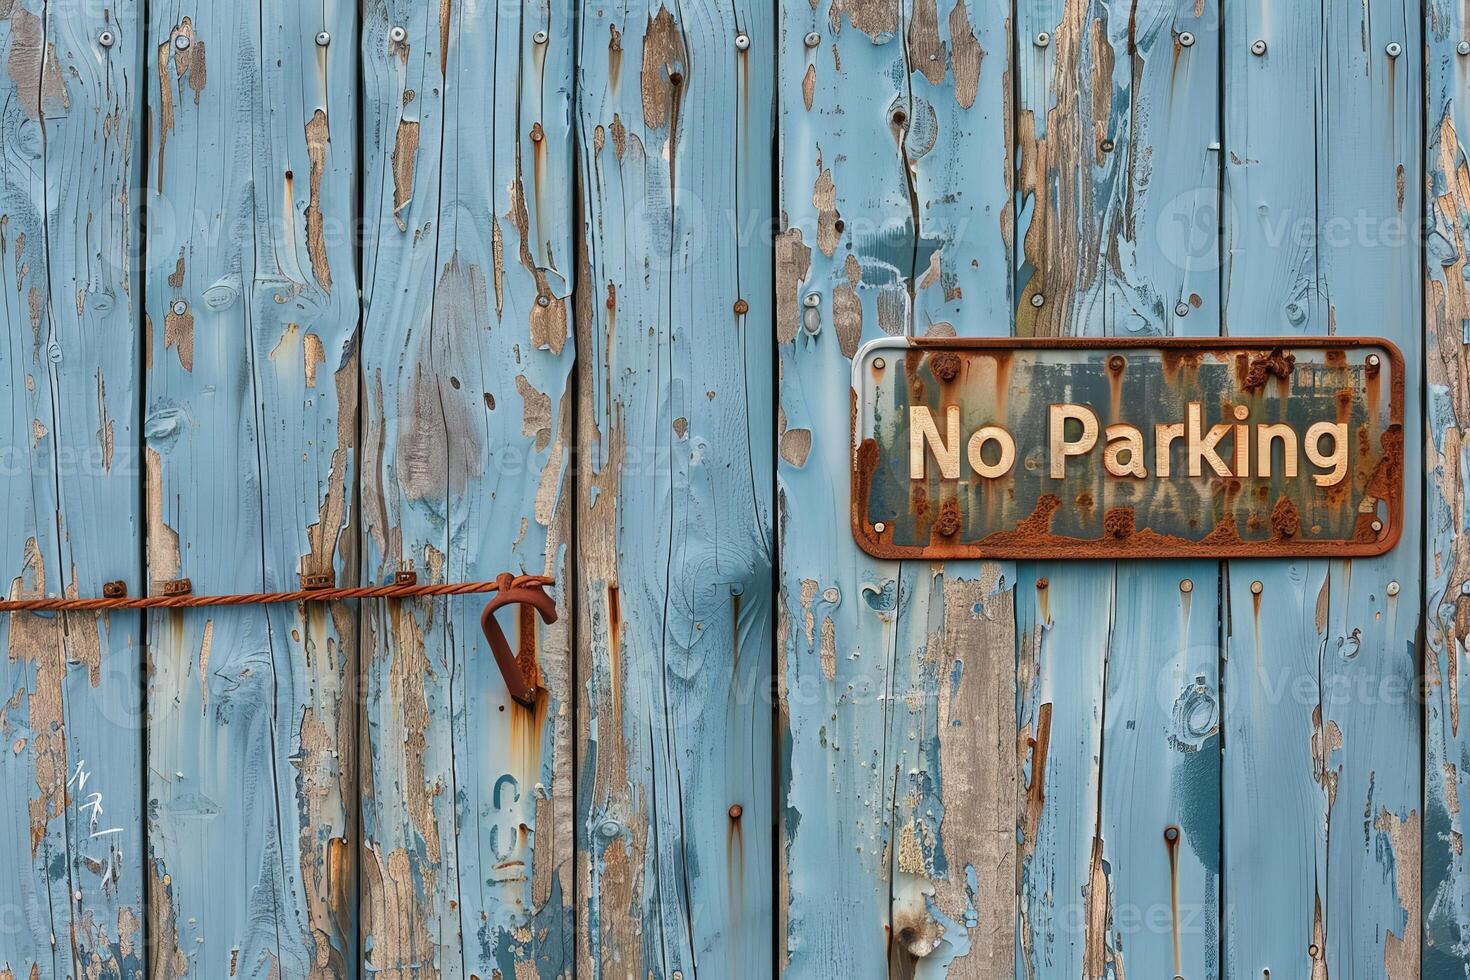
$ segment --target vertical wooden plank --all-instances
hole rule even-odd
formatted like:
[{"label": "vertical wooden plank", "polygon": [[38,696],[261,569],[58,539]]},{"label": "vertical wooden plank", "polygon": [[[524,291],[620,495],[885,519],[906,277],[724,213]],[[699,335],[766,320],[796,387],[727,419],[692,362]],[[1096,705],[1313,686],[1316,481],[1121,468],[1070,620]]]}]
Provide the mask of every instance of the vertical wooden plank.
[{"label": "vertical wooden plank", "polygon": [[586,1],[579,10],[578,168],[582,201],[577,327],[580,352],[578,550],[580,585],[578,804],[579,967],[587,976],[752,976],[769,972],[772,954],[770,642],[772,566],[770,268],[772,4],[747,0],[720,6]]},{"label": "vertical wooden plank", "polygon": [[1011,330],[1010,27],[1006,10],[989,4],[914,1],[783,7],[780,94],[783,229],[777,242],[777,334],[781,354],[780,476],[783,540],[781,611],[783,956],[792,975],[912,975],[997,976],[1013,970],[1016,818],[1014,568],[994,563],[908,564],[877,562],[858,553],[847,526],[851,360],[862,341],[888,335],[1008,334]]},{"label": "vertical wooden plank", "polygon": [[1425,7],[1426,87],[1426,282],[1425,383],[1426,451],[1424,589],[1425,629],[1425,722],[1422,976],[1436,978],[1462,976],[1470,971],[1470,871],[1464,852],[1465,823],[1459,807],[1470,773],[1466,763],[1470,732],[1460,732],[1460,696],[1470,665],[1465,653],[1470,637],[1470,539],[1467,535],[1465,435],[1470,428],[1470,394],[1467,390],[1466,342],[1470,340],[1470,306],[1466,300],[1466,246],[1470,221],[1470,175],[1462,132],[1470,133],[1465,93],[1470,63],[1459,47],[1470,38],[1464,5],[1435,0]]},{"label": "vertical wooden plank", "polygon": [[[139,177],[141,6],[123,0],[81,18],[68,6],[25,1],[8,5],[0,32],[0,209],[0,319],[7,341],[0,355],[0,384],[8,406],[0,479],[7,504],[0,543],[10,577],[8,598],[100,594],[103,582],[121,577],[137,590],[141,581],[141,499],[138,489],[138,239],[134,207]],[[0,778],[5,802],[0,877],[8,884],[0,932],[0,975],[40,978],[133,976],[145,968],[142,931],[142,731],[139,615],[46,615],[18,613],[0,619],[7,656],[0,664]]]},{"label": "vertical wooden plank", "polygon": [[[350,490],[356,485],[357,302],[352,238],[356,117],[355,6],[334,1],[316,9],[290,4],[155,4],[149,28],[150,142],[146,445],[149,579],[155,593],[170,579],[189,578],[196,593],[216,594],[297,588],[301,573],[328,574],[349,584],[357,573]],[[150,937],[154,976],[348,976],[356,972],[353,679],[356,672],[356,612],[349,604],[225,607],[157,612],[149,617]]]},{"label": "vertical wooden plank", "polygon": [[362,41],[367,101],[364,371],[365,579],[388,583],[399,569],[414,568],[421,581],[487,580],[504,571],[559,576],[560,622],[534,634],[543,694],[533,710],[510,701],[478,626],[483,597],[380,604],[363,620],[365,673],[363,940],[365,970],[391,977],[562,975],[571,968],[571,723],[566,484],[571,422],[568,296],[571,287],[570,64],[573,24],[569,3],[422,6],[396,2],[367,8]]},{"label": "vertical wooden plank", "polygon": [[[1020,763],[1024,770],[1018,975],[1213,976],[1218,968],[1218,657],[1214,635],[1218,571],[1213,563],[1021,564],[1016,572],[1025,596],[1021,650]],[[1184,1],[1140,8],[1079,0],[1018,4],[1018,332],[1029,335],[1209,335],[1219,332],[1218,247],[1213,218],[1219,163],[1219,5]],[[1078,501],[1077,506],[1125,506],[1122,495],[1104,502]],[[1059,661],[1054,648],[1074,654]]]},{"label": "vertical wooden plank", "polygon": [[1347,975],[1405,977],[1420,976],[1420,720],[1414,695],[1418,656],[1420,500],[1421,256],[1411,229],[1420,211],[1416,174],[1421,144],[1421,28],[1418,11],[1408,4],[1286,6],[1252,2],[1227,7],[1226,234],[1227,331],[1233,334],[1376,334],[1399,343],[1409,368],[1402,464],[1408,489],[1402,544],[1386,557],[1348,562],[1231,562],[1228,570],[1224,798],[1224,902],[1231,911],[1225,949],[1228,976]]}]

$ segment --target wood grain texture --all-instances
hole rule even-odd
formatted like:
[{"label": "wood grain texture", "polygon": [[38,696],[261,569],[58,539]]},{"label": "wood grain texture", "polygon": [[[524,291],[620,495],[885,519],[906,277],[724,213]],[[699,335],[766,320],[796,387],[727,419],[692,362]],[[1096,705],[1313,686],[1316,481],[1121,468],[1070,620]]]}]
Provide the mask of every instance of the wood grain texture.
[{"label": "wood grain texture", "polygon": [[1230,562],[1226,595],[1225,750],[1223,771],[1225,959],[1229,976],[1420,976],[1420,715],[1415,693],[1421,564],[1412,544],[1420,539],[1421,254],[1409,230],[1421,212],[1417,169],[1422,148],[1419,8],[1404,4],[1289,6],[1249,3],[1226,7],[1226,77],[1225,314],[1228,334],[1377,334],[1397,342],[1409,365],[1403,446],[1407,496],[1403,545],[1383,558],[1340,562]]},{"label": "wood grain texture", "polygon": [[398,2],[368,6],[364,23],[365,124],[364,523],[365,580],[384,583],[411,566],[423,581],[484,580],[502,571],[546,573],[560,579],[561,619],[555,627],[530,630],[520,648],[536,656],[543,694],[532,710],[510,700],[478,625],[483,598],[378,603],[364,619],[363,865],[362,896],[364,970],[383,977],[558,976],[571,970],[571,720],[566,486],[571,447],[569,296],[571,285],[571,13],[569,4],[428,5]]},{"label": "wood grain texture", "polygon": [[1012,327],[1009,22],[1005,10],[973,2],[877,2],[783,6],[779,96],[783,227],[776,243],[776,324],[781,363],[779,480],[783,536],[780,624],[783,960],[792,976],[993,976],[1010,974],[1014,960],[1016,798],[1013,567],[993,563],[905,564],[873,561],[857,552],[847,528],[850,363],[861,342],[888,335],[1008,334]]},{"label": "wood grain texture", "polygon": [[773,553],[770,210],[773,8],[766,0],[719,5],[586,1],[579,18],[578,174],[581,202],[576,324],[579,353],[577,554],[579,583],[577,852],[579,973],[591,977],[760,976],[772,960],[770,639]]},{"label": "wood grain texture", "polygon": [[[1021,564],[1020,760],[1024,776],[1018,976],[1217,976],[1219,903],[1217,569],[1212,563]],[[1210,335],[1219,332],[1218,243],[1213,216],[1218,183],[1220,35],[1216,3],[1158,3],[1135,8],[1085,0],[1053,0],[1017,6],[1019,92],[1017,206],[1017,332],[1027,335]],[[1092,506],[1126,504],[1122,497]]]},{"label": "wood grain texture", "polygon": [[[148,31],[150,134],[145,418],[149,579],[154,592],[170,579],[189,578],[197,592],[213,594],[298,587],[300,573],[331,573],[341,584],[355,581],[357,560],[350,501],[356,480],[357,304],[351,224],[356,196],[353,146],[356,128],[355,6],[334,1],[315,11],[289,3],[221,4],[154,4]],[[153,977],[336,977],[356,974],[355,780],[352,681],[357,669],[356,609],[341,604],[203,609],[152,613],[149,622],[149,931]],[[324,29],[347,44],[320,47],[314,37]]]},{"label": "wood grain texture", "polygon": [[[0,446],[0,489],[7,503],[0,534],[11,598],[98,594],[104,581],[120,578],[140,587],[142,525],[138,475],[139,287],[136,212],[143,95],[140,85],[141,5],[119,2],[94,22],[68,15],[69,7],[28,1],[6,4],[0,24],[0,258],[0,320],[7,340],[0,352],[0,384],[8,410]],[[0,877],[5,883],[0,930],[0,976],[130,978],[144,969],[140,618],[136,613],[60,615],[18,613],[0,621],[7,656],[0,663],[0,798]],[[103,28],[112,31],[111,47],[97,41]]]},{"label": "wood grain texture", "polygon": [[1466,648],[1470,640],[1470,540],[1466,536],[1466,434],[1470,427],[1470,395],[1465,344],[1470,338],[1470,306],[1467,302],[1466,251],[1470,228],[1470,172],[1462,132],[1470,133],[1465,95],[1467,62],[1457,49],[1470,27],[1462,4],[1432,2],[1425,5],[1426,89],[1426,251],[1425,416],[1426,420],[1424,597],[1426,650],[1423,669],[1425,685],[1424,808],[1422,896],[1422,976],[1436,978],[1463,976],[1470,968],[1470,870],[1464,854],[1465,827],[1460,800],[1467,789],[1467,733],[1460,731],[1461,689],[1468,693]]}]

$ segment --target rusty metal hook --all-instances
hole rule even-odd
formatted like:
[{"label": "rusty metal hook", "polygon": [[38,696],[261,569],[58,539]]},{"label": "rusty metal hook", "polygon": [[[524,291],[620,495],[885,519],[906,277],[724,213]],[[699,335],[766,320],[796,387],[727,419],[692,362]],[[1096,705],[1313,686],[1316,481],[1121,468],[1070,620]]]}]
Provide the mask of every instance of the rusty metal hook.
[{"label": "rusty metal hook", "polygon": [[499,608],[509,605],[530,606],[539,613],[544,623],[549,624],[556,622],[558,618],[554,599],[547,595],[539,581],[516,585],[514,577],[509,573],[503,573],[496,580],[499,590],[486,605],[481,616],[482,629],[494,655],[510,695],[516,702],[528,707],[534,706],[537,694],[534,646],[522,635],[523,658],[518,658],[513,652],[494,614]]}]

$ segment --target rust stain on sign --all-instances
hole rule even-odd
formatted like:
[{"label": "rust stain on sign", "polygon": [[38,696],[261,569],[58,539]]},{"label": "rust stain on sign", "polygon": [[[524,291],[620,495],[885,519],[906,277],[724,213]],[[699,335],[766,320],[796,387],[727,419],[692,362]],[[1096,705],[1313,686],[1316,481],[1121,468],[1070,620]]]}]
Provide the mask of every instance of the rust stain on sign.
[{"label": "rust stain on sign", "polygon": [[1344,338],[1233,340],[1213,338],[1002,340],[898,338],[870,343],[854,361],[852,524],[859,546],[879,558],[1112,558],[1272,556],[1362,556],[1383,554],[1396,544],[1403,523],[1403,361],[1389,341]]}]

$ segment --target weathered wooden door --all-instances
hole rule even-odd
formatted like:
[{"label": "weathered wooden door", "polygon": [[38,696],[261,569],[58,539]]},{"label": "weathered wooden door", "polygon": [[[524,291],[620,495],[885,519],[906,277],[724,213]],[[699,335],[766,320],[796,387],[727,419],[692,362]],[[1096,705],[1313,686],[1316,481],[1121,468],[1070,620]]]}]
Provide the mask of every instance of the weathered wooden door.
[{"label": "weathered wooden door", "polygon": [[[1272,4],[1259,0],[371,0],[367,1],[0,0],[0,392],[1,556],[13,601],[161,594],[185,578],[198,596],[294,590],[303,574],[351,584],[484,582],[505,571],[554,577],[557,622],[520,621],[542,693],[530,709],[511,700],[479,629],[483,597],[6,612],[0,627],[0,979],[86,977],[1120,977],[1252,980],[1470,975],[1470,888],[1460,807],[1470,737],[1459,732],[1470,602],[1465,476],[1470,170],[1460,135],[1470,83],[1470,6],[1445,0]],[[848,525],[852,361],[862,342],[887,336],[1309,336],[1354,333],[1391,338],[1407,355],[1406,534],[1385,558],[1325,561],[885,562],[860,552]]]}]

